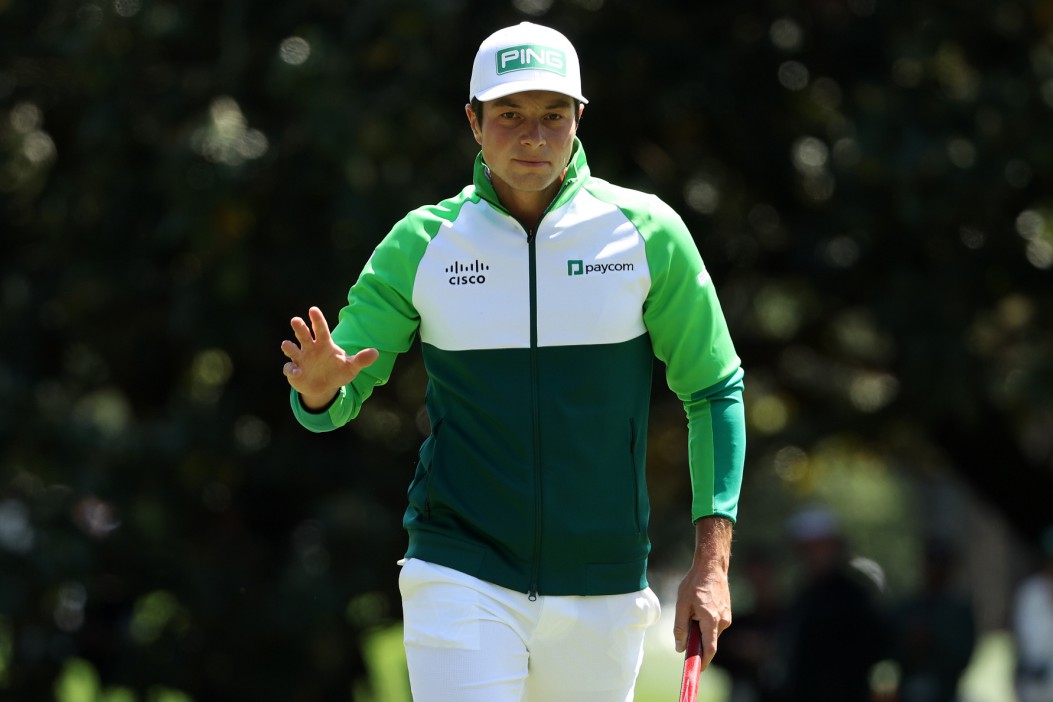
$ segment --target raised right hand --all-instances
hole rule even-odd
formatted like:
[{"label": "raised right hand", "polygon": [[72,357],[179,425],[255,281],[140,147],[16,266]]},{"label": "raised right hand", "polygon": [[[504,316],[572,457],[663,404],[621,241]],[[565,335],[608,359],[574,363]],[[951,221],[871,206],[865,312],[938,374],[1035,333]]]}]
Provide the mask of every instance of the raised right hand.
[{"label": "raised right hand", "polygon": [[361,370],[375,362],[379,354],[375,348],[367,348],[350,357],[333,341],[326,320],[319,307],[311,307],[309,311],[310,329],[302,318],[294,317],[291,321],[291,327],[298,343],[288,340],[282,342],[281,349],[289,360],[284,366],[283,372],[289,383],[301,396],[304,405],[310,409],[318,409],[327,405],[341,387],[353,381]]}]

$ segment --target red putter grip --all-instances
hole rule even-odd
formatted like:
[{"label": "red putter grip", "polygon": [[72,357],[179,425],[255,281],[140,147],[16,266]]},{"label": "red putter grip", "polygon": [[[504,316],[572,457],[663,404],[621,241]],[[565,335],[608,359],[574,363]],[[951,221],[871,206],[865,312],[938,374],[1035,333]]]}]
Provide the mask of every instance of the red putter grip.
[{"label": "red putter grip", "polygon": [[701,655],[702,651],[701,640],[701,633],[697,621],[691,619],[686,644],[684,669],[680,697],[680,702],[696,702],[701,666]]}]

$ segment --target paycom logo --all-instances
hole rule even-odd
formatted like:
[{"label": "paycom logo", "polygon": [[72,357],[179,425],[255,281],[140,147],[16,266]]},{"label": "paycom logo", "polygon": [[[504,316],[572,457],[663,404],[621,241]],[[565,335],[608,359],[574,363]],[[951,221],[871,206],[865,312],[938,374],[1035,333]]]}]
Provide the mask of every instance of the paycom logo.
[{"label": "paycom logo", "polygon": [[568,276],[575,276],[599,274],[605,274],[611,272],[628,272],[634,270],[634,264],[630,263],[595,263],[585,264],[583,260],[567,260],[567,270]]}]

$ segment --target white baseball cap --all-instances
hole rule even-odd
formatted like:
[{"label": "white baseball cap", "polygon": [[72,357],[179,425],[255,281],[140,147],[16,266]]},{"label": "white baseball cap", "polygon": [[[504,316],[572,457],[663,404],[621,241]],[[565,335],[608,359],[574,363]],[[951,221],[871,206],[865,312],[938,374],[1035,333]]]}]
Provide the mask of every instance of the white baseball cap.
[{"label": "white baseball cap", "polygon": [[485,102],[515,93],[536,90],[551,91],[570,96],[584,103],[588,102],[582,94],[579,61],[574,47],[564,35],[554,29],[526,22],[494,32],[481,44],[475,58],[470,83],[470,97]]},{"label": "white baseball cap", "polygon": [[809,507],[795,514],[789,521],[788,526],[791,537],[798,542],[835,538],[841,538],[841,530],[839,521],[833,512],[824,507]]}]

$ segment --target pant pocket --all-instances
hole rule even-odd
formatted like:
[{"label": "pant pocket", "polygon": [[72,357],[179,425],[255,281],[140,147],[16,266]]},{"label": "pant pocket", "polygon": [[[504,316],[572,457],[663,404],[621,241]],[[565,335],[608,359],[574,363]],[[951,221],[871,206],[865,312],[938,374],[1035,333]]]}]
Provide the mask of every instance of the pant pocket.
[{"label": "pant pocket", "polygon": [[426,647],[478,650],[480,646],[479,626],[481,615],[477,592],[471,588],[443,578],[441,573],[429,564],[412,558],[403,567],[399,580],[403,603],[404,641],[407,645],[416,645]]}]

